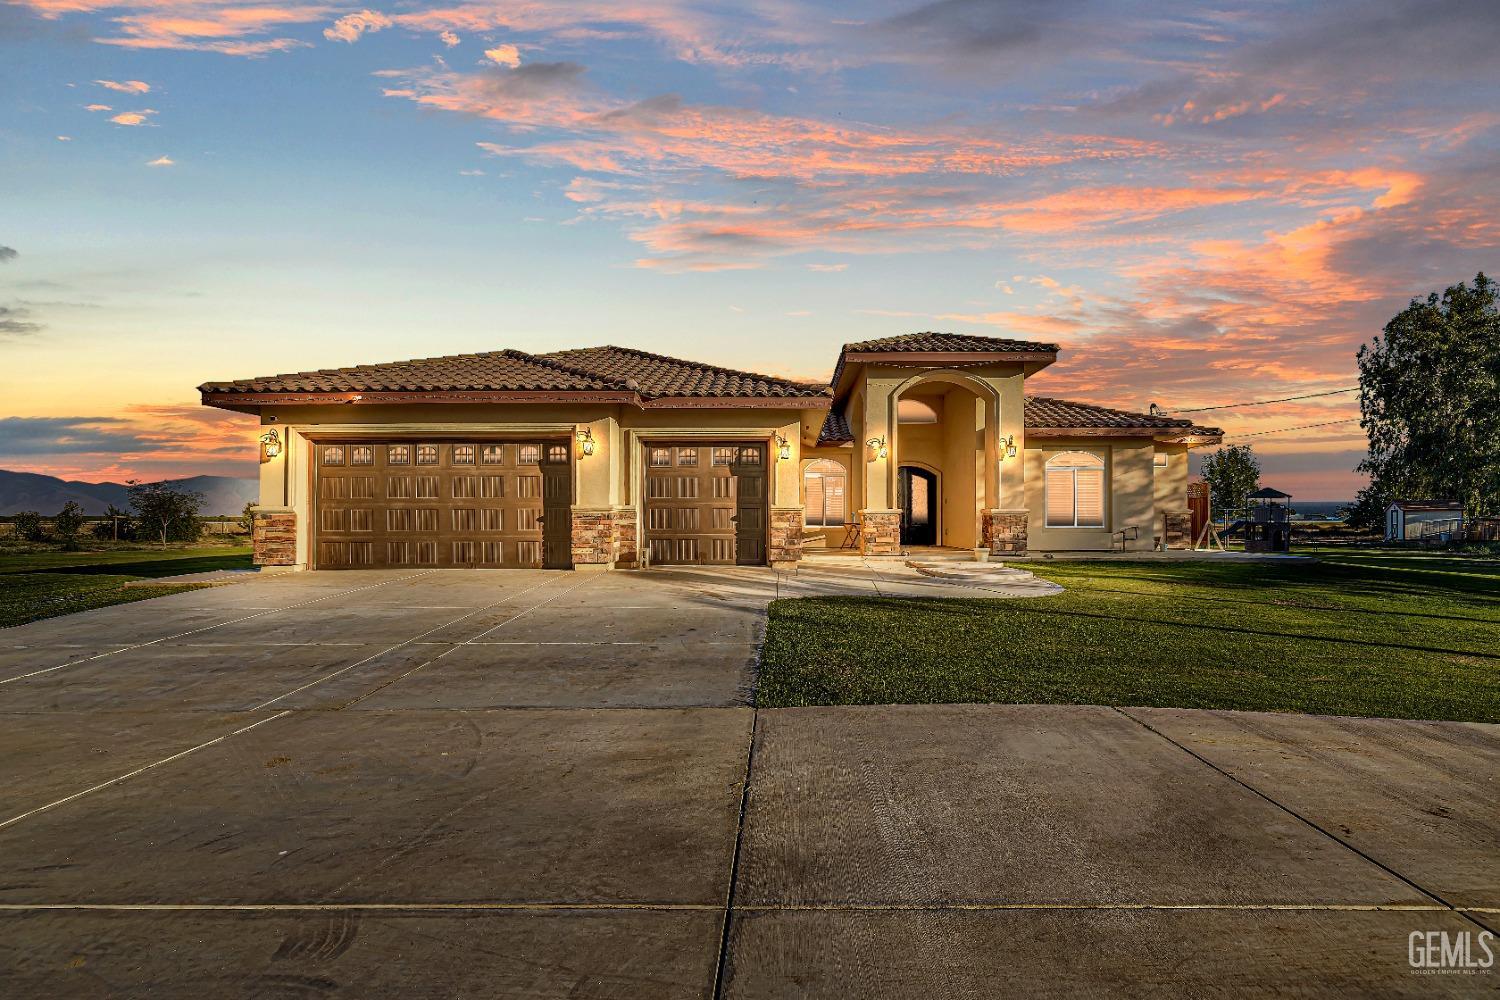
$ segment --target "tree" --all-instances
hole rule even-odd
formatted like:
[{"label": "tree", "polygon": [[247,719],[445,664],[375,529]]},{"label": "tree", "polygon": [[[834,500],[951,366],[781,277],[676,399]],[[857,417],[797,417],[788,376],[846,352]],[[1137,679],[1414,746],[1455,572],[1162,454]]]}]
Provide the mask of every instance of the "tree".
[{"label": "tree", "polygon": [[245,533],[247,537],[253,538],[255,513],[257,505],[256,501],[247,501],[238,520],[239,525]]},{"label": "tree", "polygon": [[43,528],[41,516],[37,511],[24,511],[16,514],[14,520],[14,528],[16,536],[26,541],[33,542],[40,542],[46,540],[46,534]]},{"label": "tree", "polygon": [[1220,448],[1202,462],[1201,475],[1209,485],[1211,506],[1227,518],[1230,510],[1242,510],[1248,505],[1247,495],[1259,488],[1260,466],[1251,445],[1232,445]]},{"label": "tree", "polygon": [[199,512],[205,501],[204,494],[178,489],[166,483],[145,483],[130,480],[127,485],[130,505],[142,530],[147,530],[164,545],[171,541],[191,541],[199,538],[202,528]]},{"label": "tree", "polygon": [[53,519],[53,533],[65,550],[72,551],[78,548],[78,536],[83,527],[83,511],[79,504],[70,500]]},{"label": "tree", "polygon": [[1387,504],[1401,496],[1461,500],[1469,517],[1500,515],[1500,309],[1496,309],[1500,290],[1482,271],[1471,286],[1461,283],[1422,301],[1414,299],[1384,327],[1383,334],[1359,349],[1361,424],[1369,438],[1368,455],[1358,468],[1372,477],[1352,510],[1353,520],[1364,527],[1379,527]]}]

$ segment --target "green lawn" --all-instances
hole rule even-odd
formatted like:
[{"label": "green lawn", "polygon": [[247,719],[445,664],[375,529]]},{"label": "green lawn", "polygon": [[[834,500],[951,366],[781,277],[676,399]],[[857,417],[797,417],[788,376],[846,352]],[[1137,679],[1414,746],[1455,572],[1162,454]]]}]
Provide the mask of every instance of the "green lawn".
[{"label": "green lawn", "polygon": [[0,549],[0,628],[44,618],[197,589],[203,584],[166,584],[125,588],[127,582],[223,569],[250,568],[252,559],[247,547],[226,545],[172,546],[165,549],[140,545],[111,547],[100,551],[63,552],[53,549],[34,551],[32,546],[15,545]]},{"label": "green lawn", "polygon": [[1335,549],[1318,551],[1319,563],[1044,562],[1025,566],[1068,589],[1058,597],[1009,600],[800,599],[772,603],[757,700],[763,706],[973,702],[1093,704],[1209,708],[1500,722],[1500,561]]}]

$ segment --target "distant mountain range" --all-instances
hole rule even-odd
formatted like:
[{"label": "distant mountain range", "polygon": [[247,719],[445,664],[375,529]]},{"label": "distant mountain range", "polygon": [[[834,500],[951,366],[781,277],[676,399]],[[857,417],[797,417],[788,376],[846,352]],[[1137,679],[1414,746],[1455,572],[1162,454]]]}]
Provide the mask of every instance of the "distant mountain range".
[{"label": "distant mountain range", "polygon": [[[121,510],[129,510],[127,485],[109,482],[97,483],[70,481],[39,474],[0,470],[0,514],[14,514],[21,511],[36,511],[44,515],[56,514],[69,500],[77,502],[87,515],[103,514],[111,503]],[[246,502],[258,499],[258,479],[216,476],[196,476],[167,482],[184,490],[202,493],[207,499],[200,513],[208,516],[240,514]]]}]

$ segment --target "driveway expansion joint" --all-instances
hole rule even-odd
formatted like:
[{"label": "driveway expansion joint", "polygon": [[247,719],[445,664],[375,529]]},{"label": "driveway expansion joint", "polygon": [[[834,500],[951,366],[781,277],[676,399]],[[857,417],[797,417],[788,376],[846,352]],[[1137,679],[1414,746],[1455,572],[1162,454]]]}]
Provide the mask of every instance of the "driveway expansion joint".
[{"label": "driveway expansion joint", "polygon": [[1427,888],[1309,818],[1211,761],[1201,754],[1118,706],[1110,706],[1112,710],[1151,733],[1181,750],[1211,769],[1327,838],[1333,841],[1416,891],[1441,904],[1442,909],[1455,913],[1486,931],[1497,933],[1496,929],[1473,915],[1488,911],[1484,908],[1464,908],[1450,902],[1431,889]]}]

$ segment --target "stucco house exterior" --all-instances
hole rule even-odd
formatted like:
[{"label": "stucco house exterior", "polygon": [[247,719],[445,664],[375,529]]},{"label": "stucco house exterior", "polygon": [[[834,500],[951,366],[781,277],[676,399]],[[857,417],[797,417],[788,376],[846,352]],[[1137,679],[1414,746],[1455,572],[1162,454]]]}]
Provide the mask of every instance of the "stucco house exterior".
[{"label": "stucco house exterior", "polygon": [[261,491],[254,539],[257,563],[317,568],[533,566],[584,569],[682,564],[796,564],[809,550],[853,548],[867,555],[895,555],[914,546],[936,545],[988,554],[1188,545],[1187,451],[1220,441],[1221,431],[1181,420],[1026,394],[1026,379],[1057,360],[1057,345],[967,335],[920,333],[844,345],[830,384],[809,384],[612,346],[533,354],[509,350],[203,384],[202,403],[260,416]]}]

